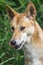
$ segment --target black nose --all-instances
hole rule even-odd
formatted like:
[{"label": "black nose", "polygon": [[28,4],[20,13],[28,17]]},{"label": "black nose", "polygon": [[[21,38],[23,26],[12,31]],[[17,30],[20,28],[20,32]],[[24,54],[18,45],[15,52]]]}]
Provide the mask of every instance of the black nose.
[{"label": "black nose", "polygon": [[17,44],[16,43],[15,39],[14,41],[13,39],[10,43],[13,45]]}]

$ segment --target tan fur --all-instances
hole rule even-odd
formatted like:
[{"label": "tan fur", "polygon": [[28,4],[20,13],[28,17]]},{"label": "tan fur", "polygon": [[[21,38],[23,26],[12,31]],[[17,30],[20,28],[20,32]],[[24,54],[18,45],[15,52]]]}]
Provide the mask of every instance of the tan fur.
[{"label": "tan fur", "polygon": [[[36,15],[36,9],[33,3],[31,1],[28,5],[26,10],[25,13],[20,14],[13,10],[11,7],[7,6],[7,10],[10,15],[12,12],[13,16],[12,15],[8,16],[11,18],[11,23],[10,21],[11,28],[12,26],[16,29],[13,31],[12,39],[10,40],[16,40],[21,38],[22,36],[22,34],[23,36],[25,32],[27,36],[27,38],[28,38],[23,47],[24,54],[25,60],[25,65],[43,65],[43,31],[39,25],[36,21],[35,19]],[[22,31],[20,30],[20,26],[24,27],[26,28]],[[11,10],[11,12],[8,11]],[[31,12],[31,10],[32,10],[32,11]],[[28,30],[27,31],[27,29],[28,29]],[[24,39],[24,38],[23,37],[23,39]]]}]

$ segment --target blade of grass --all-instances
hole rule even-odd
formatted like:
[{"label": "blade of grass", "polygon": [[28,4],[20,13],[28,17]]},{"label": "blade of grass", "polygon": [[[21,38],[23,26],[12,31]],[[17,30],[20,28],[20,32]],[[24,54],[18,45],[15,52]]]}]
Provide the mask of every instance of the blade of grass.
[{"label": "blade of grass", "polygon": [[12,60],[16,59],[13,57],[11,58],[10,58],[6,60],[1,63],[0,64],[1,65],[2,65],[7,62],[11,60]]},{"label": "blade of grass", "polygon": [[41,5],[40,1],[38,0],[36,0],[39,6]]},{"label": "blade of grass", "polygon": [[4,53],[2,53],[0,57],[1,58],[6,54]]},{"label": "blade of grass", "polygon": [[1,44],[0,51],[1,49],[3,44],[7,37],[8,33],[7,31],[5,35],[5,36]]}]

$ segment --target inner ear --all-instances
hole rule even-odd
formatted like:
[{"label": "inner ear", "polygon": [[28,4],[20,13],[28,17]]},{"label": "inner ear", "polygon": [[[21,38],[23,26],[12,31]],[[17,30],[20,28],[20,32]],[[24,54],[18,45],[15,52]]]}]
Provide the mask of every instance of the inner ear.
[{"label": "inner ear", "polygon": [[14,18],[15,15],[17,15],[17,12],[13,10],[10,6],[6,5],[6,9],[8,16],[10,19],[10,20]]},{"label": "inner ear", "polygon": [[34,14],[34,8],[31,6],[29,7],[30,11],[30,16]]}]

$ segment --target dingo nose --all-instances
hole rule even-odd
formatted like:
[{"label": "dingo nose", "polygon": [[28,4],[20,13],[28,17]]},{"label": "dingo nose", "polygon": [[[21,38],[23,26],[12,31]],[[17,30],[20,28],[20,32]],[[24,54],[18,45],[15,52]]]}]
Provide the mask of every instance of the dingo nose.
[{"label": "dingo nose", "polygon": [[14,41],[13,39],[10,43],[13,45],[17,44],[16,43],[15,39]]}]

